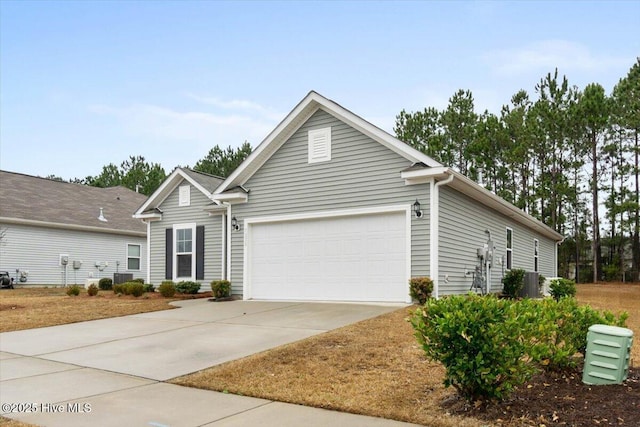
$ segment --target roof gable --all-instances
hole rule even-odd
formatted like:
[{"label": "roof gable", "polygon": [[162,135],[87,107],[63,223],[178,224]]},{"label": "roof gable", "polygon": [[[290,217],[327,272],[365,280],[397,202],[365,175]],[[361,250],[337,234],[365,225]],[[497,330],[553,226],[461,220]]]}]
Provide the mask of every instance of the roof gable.
[{"label": "roof gable", "polygon": [[195,171],[185,168],[177,167],[165,180],[161,185],[135,212],[134,217],[139,218],[146,217],[147,212],[158,208],[162,203],[183,181],[187,181],[208,198],[210,199],[214,191],[223,181],[222,178],[212,175]]},{"label": "roof gable", "polygon": [[313,91],[311,91],[278,125],[256,148],[248,157],[218,188],[214,194],[219,194],[230,188],[243,185],[317,110],[322,109],[345,123],[414,163],[423,163],[429,166],[442,166],[437,161],[413,148],[334,102]]},{"label": "roof gable", "polygon": [[[146,197],[122,186],[106,188],[95,187],[53,180],[0,170],[0,221],[11,223],[80,229],[114,233],[147,234],[145,225],[131,216],[134,211]],[[101,208],[106,222],[99,219]]]}]

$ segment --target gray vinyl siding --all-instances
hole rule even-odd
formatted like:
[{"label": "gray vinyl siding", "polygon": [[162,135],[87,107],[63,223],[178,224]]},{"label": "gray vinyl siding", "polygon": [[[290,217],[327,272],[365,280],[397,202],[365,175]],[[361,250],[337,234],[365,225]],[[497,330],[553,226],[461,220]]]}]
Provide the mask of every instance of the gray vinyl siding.
[{"label": "gray vinyl siding", "polygon": [[[243,283],[244,218],[255,218],[306,212],[317,212],[356,208],[411,204],[418,198],[425,216],[417,220],[412,214],[412,271],[411,276],[429,275],[429,184],[407,186],[400,176],[401,171],[410,166],[411,162],[322,110],[317,110],[243,186],[249,191],[249,203],[232,206],[232,211],[241,225],[241,230],[232,232],[232,263],[231,280],[234,294],[241,294]],[[331,161],[308,164],[308,130],[332,127]]]},{"label": "gray vinyl siding", "polygon": [[162,203],[159,207],[162,212],[162,220],[151,222],[150,231],[151,253],[150,259],[151,273],[150,282],[157,286],[165,280],[165,230],[176,224],[194,223],[198,226],[205,225],[205,271],[204,280],[197,280],[204,284],[200,290],[208,290],[208,283],[222,278],[222,215],[211,216],[202,210],[207,206],[211,205],[212,201],[191,185],[191,201],[190,206],[178,206],[179,186],[185,184],[184,180]]},{"label": "gray vinyl siding", "polygon": [[[487,242],[486,230],[490,230],[495,249],[491,280],[491,292],[498,292],[502,290],[501,280],[506,266],[501,264],[501,260],[506,258],[506,227],[513,229],[513,240],[512,267],[534,271],[534,239],[539,239],[539,273],[549,278],[555,273],[555,242],[520,224],[488,208],[476,201],[446,186],[440,189],[439,271],[440,295],[468,292],[472,282],[472,275],[465,276],[465,270],[473,271],[477,263],[476,249]],[[448,284],[444,281],[448,275]]]},{"label": "gray vinyl siding", "polygon": [[[144,278],[146,274],[146,238],[122,235],[10,224],[0,224],[0,228],[6,229],[6,233],[0,244],[0,270],[7,270],[12,277],[16,277],[16,268],[29,272],[28,279],[25,285],[65,286],[65,268],[59,265],[59,254],[69,254],[69,262],[66,269],[66,284],[78,284],[83,285],[90,276],[95,278],[110,277],[116,272],[133,274],[133,278]],[[141,248],[141,270],[127,270],[127,244],[138,244]],[[77,269],[72,268],[74,261],[82,261],[81,267]],[[95,267],[97,261],[104,267],[105,262],[109,264],[101,271]]]}]

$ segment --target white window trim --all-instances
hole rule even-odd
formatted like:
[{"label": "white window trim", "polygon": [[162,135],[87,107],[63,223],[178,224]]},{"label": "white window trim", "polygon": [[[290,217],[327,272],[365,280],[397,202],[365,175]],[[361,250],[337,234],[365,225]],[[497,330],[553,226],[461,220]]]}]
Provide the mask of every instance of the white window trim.
[{"label": "white window trim", "polygon": [[536,238],[534,238],[534,272],[538,272],[539,270],[539,240]]},{"label": "white window trim", "polygon": [[179,186],[179,200],[178,205],[181,207],[186,206],[190,206],[190,190],[191,186],[189,185],[183,185]]},{"label": "white window trim", "polygon": [[[326,128],[309,130],[308,133],[308,164],[330,161],[331,159],[331,147],[332,143],[331,138],[331,126]],[[315,142],[317,138],[324,138],[324,142],[325,146],[323,147],[324,155],[314,155],[315,151]]]},{"label": "white window trim", "polygon": [[[136,243],[127,243],[126,246],[126,270],[129,271],[141,271],[142,269],[142,244]],[[138,246],[139,248],[139,255],[138,257],[130,256],[129,253],[129,247],[131,246]],[[129,259],[134,259],[137,258],[139,262],[139,268],[137,269],[133,269],[129,268]]]},{"label": "white window trim", "polygon": [[[173,269],[172,273],[173,281],[179,281],[188,280],[193,281],[195,280],[196,258],[196,249],[197,245],[196,240],[196,223],[187,223],[183,224],[173,224]],[[177,276],[178,270],[178,266],[177,235],[177,231],[182,229],[191,229],[192,231],[191,272],[191,276],[187,277],[181,277]]]},{"label": "white window trim", "polygon": [[[506,254],[505,265],[506,263],[505,268],[509,270],[513,268],[513,250],[514,236],[513,229],[509,227],[506,227],[505,242]],[[508,237],[509,231],[511,234],[511,247],[509,247],[509,241]],[[510,266],[509,259],[511,259],[511,264]],[[509,257],[509,252],[511,255],[511,257]]]}]

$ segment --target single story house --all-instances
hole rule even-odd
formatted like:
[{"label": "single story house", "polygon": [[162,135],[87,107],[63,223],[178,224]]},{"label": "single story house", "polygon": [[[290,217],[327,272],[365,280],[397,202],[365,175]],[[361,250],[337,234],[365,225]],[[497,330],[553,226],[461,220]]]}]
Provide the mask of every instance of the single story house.
[{"label": "single story house", "polygon": [[148,222],[148,281],[157,284],[164,280],[196,280],[205,283],[220,278],[231,280],[233,293],[247,299],[410,302],[408,280],[414,276],[430,276],[434,282],[434,296],[469,292],[477,266],[484,265],[489,291],[501,291],[500,280],[505,270],[518,267],[556,277],[557,245],[563,238],[560,234],[459,173],[416,150],[334,102],[313,91],[302,100],[229,177],[223,180],[178,167],[133,216]]},{"label": "single story house", "polygon": [[146,240],[146,225],[140,221],[131,217],[131,213],[146,200],[146,196],[122,187],[100,188],[58,181],[0,170],[0,270],[9,272],[17,284],[59,286],[70,284],[85,284],[87,278],[113,277],[114,273],[130,274],[134,277],[144,277],[147,271]]}]

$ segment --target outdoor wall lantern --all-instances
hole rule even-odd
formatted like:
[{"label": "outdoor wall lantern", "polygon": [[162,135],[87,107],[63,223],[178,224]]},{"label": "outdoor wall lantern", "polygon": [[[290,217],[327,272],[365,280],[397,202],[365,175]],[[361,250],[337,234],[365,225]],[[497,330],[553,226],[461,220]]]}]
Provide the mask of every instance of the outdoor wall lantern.
[{"label": "outdoor wall lantern", "polygon": [[417,198],[413,205],[414,212],[417,218],[421,218],[423,214],[423,213],[421,210],[421,206]]},{"label": "outdoor wall lantern", "polygon": [[237,218],[234,215],[231,220],[231,225],[234,230],[238,231],[240,228]]}]

